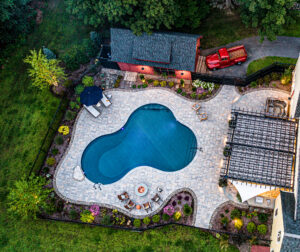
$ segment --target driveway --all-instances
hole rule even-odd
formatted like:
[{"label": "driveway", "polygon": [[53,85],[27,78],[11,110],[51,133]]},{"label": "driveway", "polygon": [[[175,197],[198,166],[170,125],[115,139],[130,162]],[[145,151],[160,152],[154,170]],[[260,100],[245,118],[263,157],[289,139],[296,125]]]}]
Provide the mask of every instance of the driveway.
[{"label": "driveway", "polygon": [[263,43],[259,43],[259,37],[252,37],[237,41],[220,47],[203,50],[201,51],[201,55],[207,56],[212,53],[217,51],[221,47],[230,47],[242,44],[245,46],[248,56],[248,58],[246,62],[240,66],[237,65],[230,67],[211,72],[211,74],[216,75],[243,77],[246,75],[247,68],[250,62],[257,59],[268,56],[273,56],[294,58],[298,58],[300,50],[300,38],[292,37],[278,36],[276,41],[271,41],[265,39]]}]

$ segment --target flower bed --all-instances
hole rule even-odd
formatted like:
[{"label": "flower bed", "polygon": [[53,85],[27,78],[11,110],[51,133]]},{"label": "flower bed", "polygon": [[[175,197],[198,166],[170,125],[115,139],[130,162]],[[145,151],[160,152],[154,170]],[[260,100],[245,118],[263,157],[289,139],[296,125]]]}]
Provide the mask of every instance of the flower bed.
[{"label": "flower bed", "polygon": [[239,207],[236,207],[232,204],[227,204],[219,209],[211,221],[212,229],[223,231],[226,231],[231,233],[242,234],[250,236],[254,236],[260,239],[264,239],[269,240],[271,234],[273,210],[267,209],[248,207],[243,208]]},{"label": "flower bed", "polygon": [[[193,225],[193,217],[194,201],[192,196],[189,192],[183,191],[174,195],[157,214],[153,214],[149,213],[149,216],[142,219],[135,219],[120,212],[116,209],[112,209],[95,205],[87,206],[89,205],[79,205],[70,203],[63,200],[58,197],[55,192],[51,192],[49,198],[49,204],[53,206],[47,212],[43,212],[41,215],[46,218],[58,219],[68,221],[74,221],[88,223],[101,224],[107,226],[124,227],[136,229],[143,229],[169,223],[179,223],[189,225]],[[166,213],[166,209],[168,209],[172,207],[172,212]]]},{"label": "flower bed", "polygon": [[141,89],[149,87],[162,87],[170,89],[179,94],[187,98],[195,100],[201,100],[209,98],[214,96],[217,92],[221,85],[219,85],[198,80],[193,81],[192,84],[187,83],[191,81],[182,80],[184,79],[179,80],[173,79],[169,82],[167,78],[163,79],[155,79],[157,80],[150,79],[146,79],[143,75],[139,75],[137,83],[130,86],[134,89]]}]

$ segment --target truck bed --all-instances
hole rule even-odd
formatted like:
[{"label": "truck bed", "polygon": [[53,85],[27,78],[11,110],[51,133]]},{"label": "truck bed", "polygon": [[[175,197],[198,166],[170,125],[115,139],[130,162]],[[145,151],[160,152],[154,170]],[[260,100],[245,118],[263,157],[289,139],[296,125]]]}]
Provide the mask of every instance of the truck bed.
[{"label": "truck bed", "polygon": [[233,48],[229,48],[228,51],[230,59],[233,60],[237,58],[239,58],[245,56],[246,56],[246,52],[245,52],[244,48],[241,48],[236,50],[234,46]]}]

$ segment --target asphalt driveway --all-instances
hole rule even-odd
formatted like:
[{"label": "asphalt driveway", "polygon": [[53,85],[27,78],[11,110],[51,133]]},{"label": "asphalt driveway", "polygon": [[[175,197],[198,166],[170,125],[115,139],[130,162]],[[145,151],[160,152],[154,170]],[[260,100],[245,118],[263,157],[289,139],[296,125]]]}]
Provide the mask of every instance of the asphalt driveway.
[{"label": "asphalt driveway", "polygon": [[218,75],[242,77],[246,75],[246,71],[249,64],[253,60],[268,56],[273,56],[294,58],[298,58],[300,51],[300,38],[296,37],[292,37],[278,36],[276,41],[271,41],[265,39],[263,43],[259,43],[259,37],[252,37],[237,41],[220,47],[203,50],[201,51],[201,55],[206,56],[217,51],[221,47],[230,47],[243,44],[245,46],[248,56],[248,58],[246,62],[239,66],[237,65],[222,69],[209,72],[214,75]]}]

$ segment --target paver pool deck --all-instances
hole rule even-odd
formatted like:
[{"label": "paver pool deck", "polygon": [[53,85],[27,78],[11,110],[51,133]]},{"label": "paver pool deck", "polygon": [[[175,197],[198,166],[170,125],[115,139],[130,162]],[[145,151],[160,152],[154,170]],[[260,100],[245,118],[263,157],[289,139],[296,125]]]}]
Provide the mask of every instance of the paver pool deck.
[{"label": "paver pool deck", "polygon": [[[152,203],[152,212],[147,214],[144,210],[133,210],[129,212],[124,208],[122,203],[117,199],[117,195],[126,190],[129,194],[131,199],[138,204],[149,202],[156,192],[157,187],[163,188],[161,195],[163,200],[167,200],[175,192],[183,188],[189,188],[196,196],[196,213],[195,226],[199,227],[208,228],[211,217],[214,211],[219,205],[228,200],[218,185],[219,174],[223,158],[223,150],[228,128],[228,120],[233,106],[253,110],[262,111],[267,97],[276,97],[287,100],[289,95],[284,92],[273,90],[263,90],[252,92],[242,96],[236,92],[235,88],[231,86],[223,86],[221,90],[216,97],[206,102],[201,102],[201,110],[207,112],[209,120],[201,122],[191,107],[196,102],[187,100],[167,90],[158,88],[138,91],[114,90],[109,91],[112,96],[112,105],[104,110],[98,118],[94,118],[85,110],[81,110],[78,116],[69,147],[57,168],[54,179],[54,188],[61,197],[70,202],[84,204],[96,204],[118,209],[128,215],[141,218],[159,211],[159,205]],[[94,183],[86,178],[80,181],[73,178],[75,167],[81,164],[81,157],[84,150],[89,143],[99,136],[112,133],[118,130],[125,124],[131,113],[139,107],[150,103],[158,103],[166,106],[171,110],[178,121],[187,126],[193,131],[197,139],[198,147],[202,148],[204,152],[198,151],[190,164],[181,170],[174,172],[165,172],[149,167],[144,166],[133,169],[117,182],[107,185],[101,185],[101,190],[93,188]],[[144,182],[149,188],[149,193],[143,197],[136,196],[134,192],[136,184]]]}]

